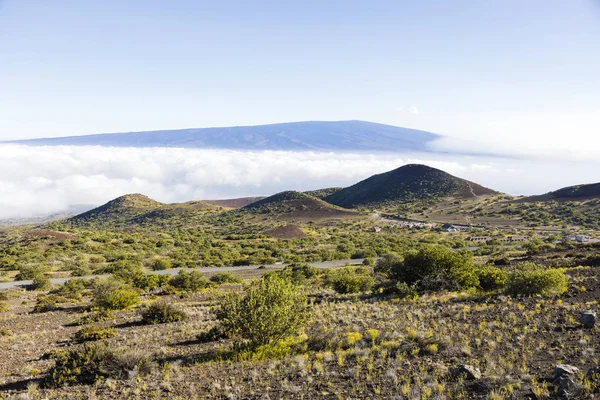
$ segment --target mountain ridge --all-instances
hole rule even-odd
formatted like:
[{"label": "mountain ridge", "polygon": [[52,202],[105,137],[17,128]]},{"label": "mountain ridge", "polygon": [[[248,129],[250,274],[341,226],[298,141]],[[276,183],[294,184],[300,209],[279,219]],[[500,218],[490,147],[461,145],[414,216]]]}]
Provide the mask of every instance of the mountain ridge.
[{"label": "mountain ridge", "polygon": [[409,151],[432,152],[428,144],[442,136],[431,132],[357,120],[347,121],[313,121],[293,122],[248,126],[198,128],[97,134],[51,138],[40,138],[8,141],[3,143],[52,146],[60,145],[83,146],[90,145],[116,147],[159,147],[252,150],[324,151],[344,150],[349,151]]}]

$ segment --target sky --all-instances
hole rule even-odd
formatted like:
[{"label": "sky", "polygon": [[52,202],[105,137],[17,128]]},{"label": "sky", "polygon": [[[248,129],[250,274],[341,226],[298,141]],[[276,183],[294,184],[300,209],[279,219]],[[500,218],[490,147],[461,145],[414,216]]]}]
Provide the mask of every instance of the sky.
[{"label": "sky", "polygon": [[[327,154],[267,154],[164,150],[40,148],[0,145],[0,205],[4,216],[38,213],[76,203],[99,203],[126,192],[141,191],[165,201],[265,194],[275,190],[349,184],[358,179],[396,167],[409,160],[420,160],[515,195],[539,193],[570,184],[599,182],[600,115],[600,0],[364,1],[306,1],[100,0],[0,0],[0,140],[116,132],[243,125],[312,120],[364,120],[435,132],[446,137],[434,145],[441,151],[501,153],[510,159],[427,157],[420,155],[365,156],[359,161],[354,154],[337,155],[337,163]],[[232,166],[251,168],[257,162],[264,170],[245,182]],[[285,159],[294,160],[296,174],[281,165]],[[337,169],[327,176],[313,172],[324,167]]]}]

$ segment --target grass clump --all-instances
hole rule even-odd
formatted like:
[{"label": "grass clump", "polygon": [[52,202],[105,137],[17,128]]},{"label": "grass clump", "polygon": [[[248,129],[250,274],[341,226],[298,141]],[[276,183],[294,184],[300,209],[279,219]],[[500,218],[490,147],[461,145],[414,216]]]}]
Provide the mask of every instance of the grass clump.
[{"label": "grass clump", "polygon": [[246,288],[243,294],[237,293],[228,294],[220,302],[216,312],[216,316],[226,334],[230,336],[238,335],[245,339],[251,347],[256,348],[276,342],[293,335],[305,326],[309,316],[307,296],[292,282],[275,274],[269,274]]},{"label": "grass clump", "polygon": [[49,370],[43,382],[45,387],[57,387],[78,384],[92,384],[99,380],[108,378],[119,379],[131,379],[140,374],[149,373],[151,364],[147,356],[143,353],[132,351],[111,350],[106,345],[86,343],[83,347],[64,351],[56,351],[50,357],[55,360],[55,365]]},{"label": "grass clump", "polygon": [[186,319],[187,315],[186,313],[175,306],[164,301],[157,301],[145,308],[142,313],[142,321],[146,324],[151,324],[168,323],[180,321]]},{"label": "grass clump", "polygon": [[508,283],[505,290],[507,294],[514,296],[532,296],[536,295],[547,296],[559,295],[567,291],[568,287],[568,278],[562,269],[557,269],[547,268],[541,265],[531,262],[525,262],[517,265],[512,269],[508,276]]},{"label": "grass clump", "polygon": [[74,334],[72,339],[76,343],[81,343],[100,340],[115,337],[116,335],[116,330],[113,328],[107,328],[95,326],[89,326],[79,330]]},{"label": "grass clump", "polygon": [[93,300],[95,305],[99,308],[109,310],[120,310],[129,308],[139,303],[139,292],[128,285],[116,279],[107,279],[107,280],[96,282],[93,292],[94,298]]},{"label": "grass clump", "polygon": [[85,325],[91,323],[102,322],[112,320],[114,317],[113,311],[104,309],[99,309],[99,310],[83,317],[74,323],[74,325]]}]

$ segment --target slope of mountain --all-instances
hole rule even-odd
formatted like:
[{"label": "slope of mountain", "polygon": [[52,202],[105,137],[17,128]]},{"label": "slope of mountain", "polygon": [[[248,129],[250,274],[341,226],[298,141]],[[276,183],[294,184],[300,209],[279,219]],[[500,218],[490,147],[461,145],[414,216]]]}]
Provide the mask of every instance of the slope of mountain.
[{"label": "slope of mountain", "polygon": [[302,192],[304,193],[320,199],[323,199],[343,189],[342,187],[332,187],[328,188],[320,189],[309,191]]},{"label": "slope of mountain", "polygon": [[322,218],[336,218],[357,215],[355,211],[345,209],[337,207],[322,200],[304,193],[293,191],[286,191],[274,195],[243,207],[241,211],[252,214],[266,214],[283,218],[317,219]]},{"label": "slope of mountain", "polygon": [[387,125],[361,121],[341,121],[333,122],[311,121],[252,126],[171,130],[103,134],[50,138],[31,139],[11,142],[29,145],[93,145],[123,147],[168,147],[237,149],[244,150],[301,150],[331,151],[338,150],[361,151],[429,151],[426,144],[440,137],[434,133]]},{"label": "slope of mountain", "polygon": [[571,186],[563,188],[541,195],[526,197],[517,201],[524,202],[549,201],[552,200],[587,200],[596,198],[600,198],[600,183],[594,183],[592,184],[584,184]]},{"label": "slope of mountain", "polygon": [[71,218],[67,220],[67,223],[77,226],[93,224],[105,225],[114,224],[121,224],[150,211],[163,206],[163,203],[158,202],[142,194],[129,194],[116,198],[101,206]]},{"label": "slope of mountain", "polygon": [[260,200],[266,197],[245,197],[243,198],[228,199],[210,200],[204,200],[204,202],[218,206],[230,208],[240,208]]},{"label": "slope of mountain", "polygon": [[375,175],[352,186],[336,192],[325,198],[329,203],[348,208],[360,206],[381,204],[391,202],[405,202],[417,200],[425,200],[440,199],[445,197],[468,198],[486,195],[496,194],[497,192],[474,183],[451,175],[438,169],[418,164],[410,164],[385,173]]}]

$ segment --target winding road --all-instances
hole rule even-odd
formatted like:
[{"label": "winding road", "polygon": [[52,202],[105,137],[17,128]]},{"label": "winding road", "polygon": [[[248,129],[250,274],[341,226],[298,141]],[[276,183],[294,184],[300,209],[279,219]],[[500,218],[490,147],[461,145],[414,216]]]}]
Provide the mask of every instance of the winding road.
[{"label": "winding road", "polygon": [[[169,275],[174,276],[182,270],[189,271],[195,270],[206,273],[229,271],[237,271],[257,269],[263,266],[268,269],[283,269],[287,264],[270,264],[268,265],[252,265],[225,267],[208,267],[189,269],[172,269],[155,271],[151,271],[148,273],[163,275]],[[328,261],[324,262],[310,263],[306,263],[314,267],[323,268],[341,267],[350,264],[361,264],[364,259],[348,259],[346,260]],[[24,287],[32,284],[32,280],[24,280],[22,281],[0,282],[0,290],[4,290],[13,288]],[[111,275],[108,274],[103,275],[94,275],[79,277],[57,278],[50,279],[51,284],[62,284],[71,279],[82,279],[105,278]]]}]

